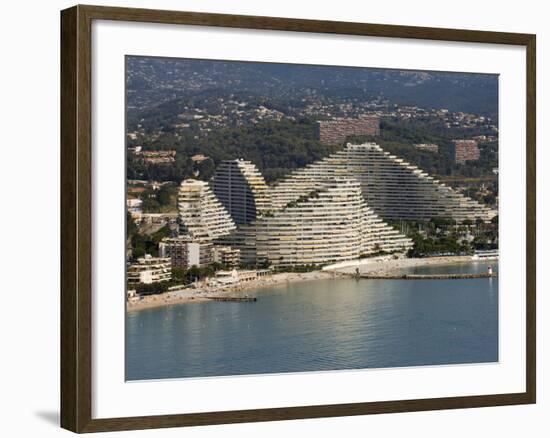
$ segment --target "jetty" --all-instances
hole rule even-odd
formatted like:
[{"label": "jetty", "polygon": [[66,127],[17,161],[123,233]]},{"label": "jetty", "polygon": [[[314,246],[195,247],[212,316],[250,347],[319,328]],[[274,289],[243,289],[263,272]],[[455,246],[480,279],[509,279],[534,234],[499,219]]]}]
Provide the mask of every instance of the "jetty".
[{"label": "jetty", "polygon": [[239,302],[256,302],[258,298],[254,297],[237,297],[225,296],[227,297],[219,296],[205,296],[204,298],[215,301]]},{"label": "jetty", "polygon": [[392,279],[415,280],[433,280],[456,279],[469,279],[490,278],[494,278],[498,276],[498,273],[492,272],[487,272],[483,273],[468,273],[463,274],[459,273],[441,274],[384,274],[369,273],[356,275],[356,278],[369,279]]}]

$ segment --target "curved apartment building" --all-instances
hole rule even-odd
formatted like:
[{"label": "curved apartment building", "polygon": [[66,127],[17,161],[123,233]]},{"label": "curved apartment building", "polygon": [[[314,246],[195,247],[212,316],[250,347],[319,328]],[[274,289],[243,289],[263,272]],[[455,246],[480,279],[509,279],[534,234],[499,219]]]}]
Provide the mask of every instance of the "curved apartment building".
[{"label": "curved apartment building", "polygon": [[249,223],[271,208],[268,187],[263,177],[256,167],[252,162],[239,159],[222,161],[219,165],[216,170],[212,185],[214,194],[231,216],[236,225]]},{"label": "curved apartment building", "polygon": [[346,176],[354,177],[360,182],[364,198],[375,213],[386,219],[401,219],[428,220],[434,218],[450,218],[461,222],[466,219],[474,220],[478,218],[488,221],[497,214],[497,212],[457,192],[443,184],[415,166],[383,150],[379,145],[372,143],[358,145],[348,144],[344,149],[294,172],[283,180],[271,188],[270,193],[274,207],[281,208],[289,202],[295,200],[316,186],[320,179],[329,177]]},{"label": "curved apartment building", "polygon": [[232,246],[238,247],[241,251],[241,258],[248,263],[263,263],[267,261],[274,267],[314,264],[319,265],[354,259],[380,251],[392,252],[405,251],[412,246],[412,242],[377,217],[367,206],[361,192],[361,185],[356,179],[347,177],[336,177],[318,180],[315,188],[288,203],[281,208],[270,212],[247,225],[241,226],[238,231],[229,237]]},{"label": "curved apartment building", "polygon": [[228,234],[236,228],[234,223],[230,216],[221,203],[216,199],[207,182],[191,179],[187,179],[181,183],[178,196],[178,205],[180,224],[180,230],[182,234],[187,234],[194,239],[205,240],[213,240]]}]

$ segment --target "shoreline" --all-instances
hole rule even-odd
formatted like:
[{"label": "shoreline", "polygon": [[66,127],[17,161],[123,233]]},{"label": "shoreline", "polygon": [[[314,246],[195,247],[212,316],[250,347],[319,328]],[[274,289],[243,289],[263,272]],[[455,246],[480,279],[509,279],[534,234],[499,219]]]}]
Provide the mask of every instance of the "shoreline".
[{"label": "shoreline", "polygon": [[336,277],[344,277],[344,274],[340,274],[335,272],[319,271],[313,271],[301,273],[276,273],[250,281],[222,288],[211,287],[206,285],[200,285],[194,289],[185,289],[167,292],[160,294],[144,296],[140,301],[126,301],[126,311],[137,311],[145,309],[181,304],[189,304],[210,301],[208,297],[223,297],[232,294],[240,294],[252,289],[256,290],[278,285],[307,281],[327,279],[332,279]]},{"label": "shoreline", "polygon": [[144,296],[139,300],[126,302],[126,311],[130,312],[159,307],[181,304],[189,304],[210,301],[206,296],[217,297],[222,297],[232,294],[240,294],[252,289],[256,290],[278,285],[306,281],[341,278],[349,278],[349,275],[354,274],[359,270],[359,274],[387,275],[399,270],[419,266],[451,265],[455,264],[485,262],[482,260],[472,260],[471,256],[450,256],[446,257],[411,258],[405,259],[389,259],[382,258],[366,259],[348,263],[344,266],[327,267],[323,270],[301,273],[276,273],[247,282],[237,284],[222,288],[209,286],[205,284],[199,284],[197,287],[166,292],[161,294]]},{"label": "shoreline", "polygon": [[[488,262],[492,260],[473,260],[471,256],[445,256],[442,257],[408,258],[392,259],[378,258],[370,259],[366,259],[348,263],[343,266],[336,265],[333,267],[330,266],[325,268],[326,272],[335,272],[341,274],[356,274],[358,269],[360,274],[389,274],[404,269],[422,266],[452,265],[469,263]],[[498,259],[494,262],[498,263]]]}]

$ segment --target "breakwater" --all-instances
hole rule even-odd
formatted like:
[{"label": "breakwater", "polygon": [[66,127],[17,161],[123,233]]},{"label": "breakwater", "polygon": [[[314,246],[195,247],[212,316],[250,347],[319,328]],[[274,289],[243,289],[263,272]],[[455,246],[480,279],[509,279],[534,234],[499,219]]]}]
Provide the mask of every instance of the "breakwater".
[{"label": "breakwater", "polygon": [[490,278],[494,278],[498,276],[498,273],[462,273],[440,274],[390,274],[392,273],[384,274],[372,274],[368,273],[364,274],[354,274],[354,277],[365,279],[390,279],[397,280],[395,279],[412,280],[435,280],[458,279],[471,279]]},{"label": "breakwater", "polygon": [[258,301],[256,297],[242,297],[220,296],[206,296],[205,298],[210,300],[217,301],[238,302],[254,302]]}]

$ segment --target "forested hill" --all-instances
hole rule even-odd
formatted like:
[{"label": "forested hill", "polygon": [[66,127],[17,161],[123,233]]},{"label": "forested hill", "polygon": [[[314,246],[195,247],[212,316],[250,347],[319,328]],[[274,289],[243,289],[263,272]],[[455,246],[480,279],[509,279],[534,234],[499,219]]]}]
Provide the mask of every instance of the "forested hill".
[{"label": "forested hill", "polygon": [[[150,144],[151,149],[173,149],[177,151],[175,165],[165,166],[145,165],[132,160],[132,155],[129,153],[128,178],[135,179],[170,180],[180,181],[185,178],[192,177],[196,171],[199,178],[207,180],[213,175],[214,169],[221,160],[241,158],[254,162],[268,181],[273,181],[285,175],[295,168],[302,167],[331,153],[341,147],[324,145],[315,139],[313,124],[304,121],[300,122],[284,120],[280,121],[266,121],[253,125],[225,128],[213,131],[206,137],[195,138],[192,134],[177,137],[167,134]],[[195,163],[189,158],[196,154],[202,154],[210,158],[202,163]]]},{"label": "forested hill", "polygon": [[346,67],[222,61],[127,57],[127,100],[129,111],[133,114],[172,100],[177,100],[214,89],[262,97],[297,99],[321,98],[356,99],[370,99],[380,96],[397,105],[414,105],[427,108],[446,108],[452,111],[460,111],[482,115],[498,120],[498,75],[430,72]]}]

